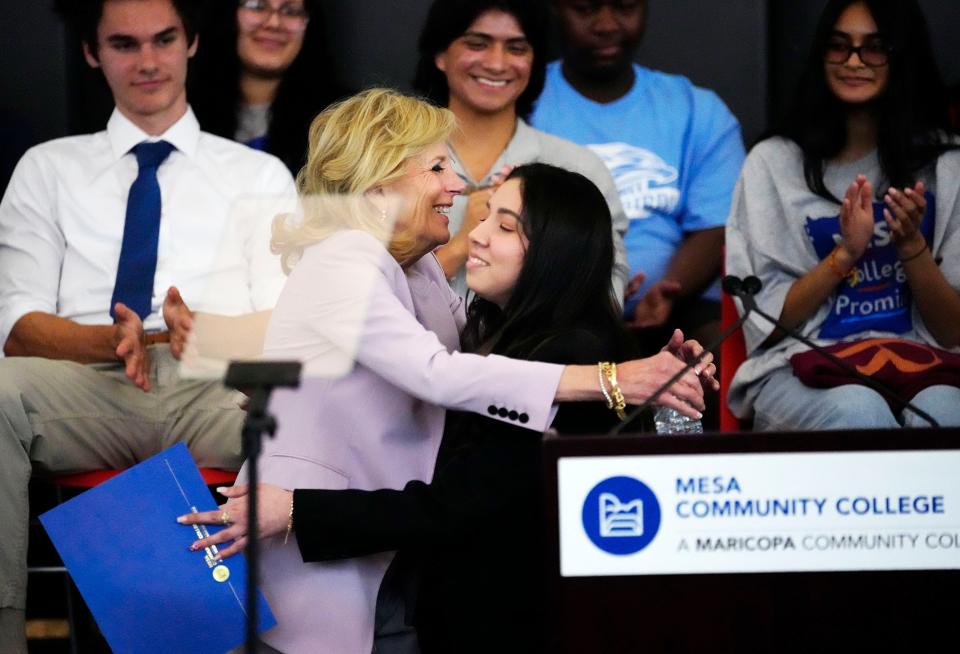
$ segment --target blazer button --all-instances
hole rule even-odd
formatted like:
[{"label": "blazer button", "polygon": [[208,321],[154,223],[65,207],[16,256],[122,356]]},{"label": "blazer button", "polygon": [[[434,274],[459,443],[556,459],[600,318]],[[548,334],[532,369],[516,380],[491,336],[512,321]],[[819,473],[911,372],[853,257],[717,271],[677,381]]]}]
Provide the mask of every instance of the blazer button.
[{"label": "blazer button", "polygon": [[487,410],[489,415],[494,416],[498,415],[497,407],[493,405],[490,405]]},{"label": "blazer button", "polygon": [[521,413],[519,416],[519,422],[523,424],[526,424],[529,420],[529,415],[525,413]]},{"label": "blazer button", "polygon": [[499,417],[504,418],[508,417],[508,411],[506,408],[502,407],[498,409],[498,413]]},{"label": "blazer button", "polygon": [[513,421],[517,421],[519,416],[518,412],[511,410],[508,415],[509,419]]}]

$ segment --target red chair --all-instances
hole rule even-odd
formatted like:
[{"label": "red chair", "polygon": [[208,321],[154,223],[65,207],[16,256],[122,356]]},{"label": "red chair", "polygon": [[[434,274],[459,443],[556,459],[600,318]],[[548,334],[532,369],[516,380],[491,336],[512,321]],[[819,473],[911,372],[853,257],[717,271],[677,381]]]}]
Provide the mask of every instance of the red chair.
[{"label": "red chair", "polygon": [[[84,489],[92,488],[120,474],[121,470],[98,470],[93,471],[62,475],[51,478],[47,481],[58,486],[71,488]],[[200,471],[206,485],[211,486],[220,486],[233,483],[237,476],[236,472],[210,468],[201,468]]]},{"label": "red chair", "polygon": [[[85,472],[68,474],[47,478],[43,480],[55,486],[57,503],[64,502],[63,489],[73,489],[79,491],[90,489],[120,474],[123,470],[96,470]],[[69,575],[65,575],[66,603],[69,630],[70,652],[74,654],[78,652],[77,635],[72,585]],[[201,468],[200,472],[207,486],[220,486],[233,484],[236,479],[237,472],[211,468]],[[47,573],[67,573],[66,569],[62,564],[53,566],[38,566],[28,567],[28,574]]]},{"label": "red chair", "polygon": [[[742,328],[736,331],[725,341],[721,344],[719,353],[720,365],[719,416],[719,431],[724,432],[734,432],[743,430],[744,426],[737,417],[731,413],[727,404],[727,397],[733,377],[740,365],[746,358],[746,348]],[[738,317],[735,303],[729,294],[723,293],[721,303],[721,329],[725,330],[735,323]]]}]

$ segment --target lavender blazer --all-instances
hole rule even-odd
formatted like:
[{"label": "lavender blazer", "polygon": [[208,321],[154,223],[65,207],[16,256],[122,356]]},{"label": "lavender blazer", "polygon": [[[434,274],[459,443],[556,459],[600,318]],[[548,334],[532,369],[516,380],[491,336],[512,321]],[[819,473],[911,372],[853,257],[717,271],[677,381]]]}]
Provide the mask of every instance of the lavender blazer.
[{"label": "lavender blazer", "polygon": [[[361,231],[346,231],[308,248],[291,274],[270,320],[264,354],[271,359],[297,358],[305,362],[305,378],[300,390],[276,392],[271,408],[280,422],[276,438],[265,440],[260,479],[285,488],[363,489],[400,488],[411,479],[430,481],[443,430],[446,407],[480,413],[544,432],[556,412],[552,404],[563,366],[459,353],[459,332],[465,321],[462,300],[450,290],[436,257],[427,255],[404,271],[375,238]],[[264,541],[261,585],[279,624],[264,635],[264,642],[288,654],[323,652],[352,654],[372,651],[376,595],[393,553],[325,563],[304,563],[293,539],[283,546],[281,538]],[[356,348],[356,365],[348,375],[332,381],[310,378],[330,354],[332,342],[342,349]],[[355,324],[362,324],[358,345],[350,343]],[[348,318],[365,313],[359,323]]]}]

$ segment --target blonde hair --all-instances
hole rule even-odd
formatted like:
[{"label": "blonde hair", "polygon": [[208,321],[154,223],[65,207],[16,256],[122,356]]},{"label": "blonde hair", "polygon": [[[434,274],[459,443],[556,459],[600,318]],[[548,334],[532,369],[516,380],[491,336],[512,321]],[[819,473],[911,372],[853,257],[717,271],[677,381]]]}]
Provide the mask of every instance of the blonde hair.
[{"label": "blonde hair", "polygon": [[[372,88],[330,106],[316,117],[310,126],[307,162],[297,176],[297,187],[301,198],[317,198],[321,207],[326,196],[358,196],[376,187],[391,183],[405,175],[406,162],[430,146],[448,139],[457,124],[451,111],[390,89]],[[284,269],[289,270],[306,246],[321,240],[343,226],[331,226],[325,211],[306,210],[299,221],[292,222],[289,216],[280,216],[274,221],[272,249],[282,255]],[[388,250],[395,259],[402,261],[415,254],[419,224],[412,224],[392,235],[377,233],[385,230],[375,217],[379,212],[367,209],[354,221],[359,228],[369,230],[385,241],[390,238]],[[357,208],[361,201],[353,200],[346,204]]]}]

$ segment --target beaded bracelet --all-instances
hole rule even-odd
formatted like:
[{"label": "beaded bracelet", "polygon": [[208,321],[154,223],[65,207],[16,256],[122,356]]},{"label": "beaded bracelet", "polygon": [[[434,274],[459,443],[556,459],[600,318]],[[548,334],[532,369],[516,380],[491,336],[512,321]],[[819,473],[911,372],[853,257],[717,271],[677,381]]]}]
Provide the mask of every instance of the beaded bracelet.
[{"label": "beaded bracelet", "polygon": [[291,501],[287,526],[283,542],[284,545],[286,545],[291,534],[293,530],[293,524],[294,508],[293,499],[291,496]]},{"label": "beaded bracelet", "polygon": [[619,386],[617,379],[616,364],[609,362],[600,362],[600,368],[610,387],[610,393],[612,399],[610,408],[614,410],[621,421],[625,421],[627,418],[625,411],[626,403],[625,398]]},{"label": "beaded bracelet", "polygon": [[846,272],[843,272],[836,260],[838,248],[834,248],[827,257],[827,261],[829,269],[842,280],[848,278],[853,272],[853,268],[852,268]]},{"label": "beaded bracelet", "polygon": [[613,409],[614,405],[613,400],[607,390],[604,381],[604,362],[598,362],[597,366],[598,368],[598,380],[600,389],[606,403],[608,409]]}]

